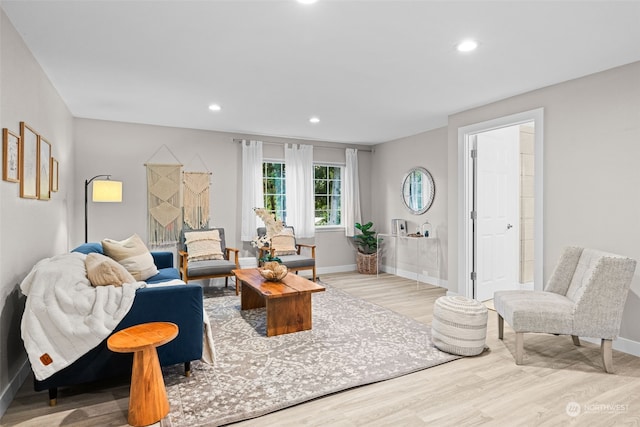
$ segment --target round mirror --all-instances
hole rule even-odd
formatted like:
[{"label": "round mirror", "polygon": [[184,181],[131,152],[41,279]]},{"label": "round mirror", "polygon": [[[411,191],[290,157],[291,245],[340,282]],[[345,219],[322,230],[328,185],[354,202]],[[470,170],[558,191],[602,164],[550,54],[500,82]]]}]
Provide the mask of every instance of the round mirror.
[{"label": "round mirror", "polygon": [[408,174],[404,177],[402,185],[402,198],[404,203],[412,214],[419,215],[427,211],[432,205],[435,193],[435,187],[433,179],[430,173],[425,168],[417,167],[410,170]]}]

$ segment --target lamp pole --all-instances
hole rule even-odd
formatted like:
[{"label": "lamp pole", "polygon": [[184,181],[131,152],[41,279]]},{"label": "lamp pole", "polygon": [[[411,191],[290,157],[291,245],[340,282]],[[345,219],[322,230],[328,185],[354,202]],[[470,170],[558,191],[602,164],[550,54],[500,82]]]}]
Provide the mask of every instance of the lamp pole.
[{"label": "lamp pole", "polygon": [[98,178],[106,177],[107,179],[111,179],[111,175],[100,174],[102,175],[97,175],[88,180],[85,180],[84,195],[84,215],[85,221],[84,225],[85,239],[85,243],[89,242],[88,241],[88,185],[94,180]]}]

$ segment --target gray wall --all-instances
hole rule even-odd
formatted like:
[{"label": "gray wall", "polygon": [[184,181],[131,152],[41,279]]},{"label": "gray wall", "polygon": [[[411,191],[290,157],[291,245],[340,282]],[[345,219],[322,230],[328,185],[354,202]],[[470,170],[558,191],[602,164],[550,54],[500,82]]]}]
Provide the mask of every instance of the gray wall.
[{"label": "gray wall", "polygon": [[[427,267],[430,278],[435,278],[440,286],[447,287],[448,224],[447,211],[448,202],[447,175],[447,128],[441,128],[377,145],[373,159],[372,192],[374,206],[373,219],[377,232],[384,233],[391,233],[391,219],[398,218],[407,220],[408,231],[413,234],[421,224],[428,220],[438,240],[434,242],[421,242],[420,250],[428,256],[419,266]],[[420,215],[413,215],[403,203],[401,196],[401,187],[402,181],[409,170],[418,166],[425,167],[431,174],[435,183],[435,197],[432,205],[428,211]],[[411,253],[416,249],[413,242],[392,242],[388,239],[381,244],[383,248],[391,248],[398,243],[398,268],[410,272],[421,271]],[[385,249],[382,263],[392,268],[397,265]],[[369,220],[363,216],[363,222]]]},{"label": "gray wall", "polygon": [[[277,143],[288,142],[310,144],[314,145],[314,160],[345,164],[345,146],[323,142],[233,134],[229,133],[85,119],[74,119],[74,135],[77,163],[75,181],[76,200],[72,236],[72,247],[83,242],[84,180],[99,174],[111,174],[114,179],[123,181],[123,203],[89,203],[89,241],[98,241],[105,237],[123,239],[136,232],[146,241],[147,235],[146,163],[181,163],[186,171],[208,171],[212,172],[210,197],[211,225],[224,227],[226,231],[227,245],[241,249],[241,257],[254,256],[254,250],[249,244],[240,241],[242,171],[241,166],[241,145],[232,139],[243,137]],[[320,272],[342,271],[355,265],[354,251],[345,237],[343,229],[317,232],[315,239],[302,240],[317,245],[317,264]],[[370,175],[371,153],[359,151],[359,163],[362,188],[362,200],[364,213],[369,216],[371,209],[369,175]],[[264,158],[284,159],[283,145],[264,144]]]},{"label": "gray wall", "polygon": [[19,134],[19,122],[24,121],[45,137],[52,145],[52,155],[59,161],[60,171],[59,192],[53,193],[50,201],[19,198],[19,184],[0,181],[0,382],[0,415],[4,412],[29,367],[20,334],[20,322],[25,302],[18,285],[38,260],[68,250],[70,209],[74,199],[73,186],[74,166],[72,133],[73,121],[70,113],[52,85],[2,10],[0,8],[0,126]]},{"label": "gray wall", "polygon": [[[640,62],[631,64],[534,91],[450,116],[448,130],[448,193],[455,196],[458,190],[458,129],[464,126],[543,107],[544,117],[544,279],[548,279],[563,248],[568,245],[591,247],[640,259],[640,201],[634,191],[640,180],[640,169],[637,165],[640,150]],[[619,346],[632,345],[637,353],[640,335],[640,268],[635,275],[624,312],[621,337],[635,342],[618,342]],[[449,247],[449,281],[451,290],[464,294],[463,283],[458,281],[458,197],[448,197]]]}]

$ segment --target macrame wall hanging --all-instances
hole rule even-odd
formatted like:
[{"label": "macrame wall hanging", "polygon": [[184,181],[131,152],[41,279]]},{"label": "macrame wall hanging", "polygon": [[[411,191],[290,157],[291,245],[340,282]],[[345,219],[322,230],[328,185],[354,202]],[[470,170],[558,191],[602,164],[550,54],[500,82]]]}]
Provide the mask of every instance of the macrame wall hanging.
[{"label": "macrame wall hanging", "polygon": [[180,236],[182,221],[182,212],[180,204],[180,185],[181,165],[147,164],[148,214],[148,229],[149,244],[158,246],[178,243]]},{"label": "macrame wall hanging", "polygon": [[210,173],[206,172],[184,172],[183,177],[183,202],[184,222],[191,230],[207,228],[209,221]]},{"label": "macrame wall hanging", "polygon": [[[182,210],[180,193],[182,165],[178,160],[178,164],[161,164],[145,163],[147,171],[148,226],[148,244],[155,246],[175,244],[179,241],[182,228]],[[164,144],[152,157],[152,159],[163,147],[177,160],[175,156]]]}]

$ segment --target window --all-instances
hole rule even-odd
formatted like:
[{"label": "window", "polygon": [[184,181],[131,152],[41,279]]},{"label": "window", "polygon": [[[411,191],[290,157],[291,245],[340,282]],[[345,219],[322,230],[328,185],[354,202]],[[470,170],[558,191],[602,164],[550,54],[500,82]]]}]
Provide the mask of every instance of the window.
[{"label": "window", "polygon": [[[340,226],[342,222],[341,214],[342,200],[342,166],[315,164],[314,168],[315,226]],[[285,164],[281,162],[263,162],[263,181],[264,203],[265,209],[274,214],[276,218],[286,223],[286,198],[285,175]]]},{"label": "window", "polygon": [[264,204],[265,209],[274,214],[276,218],[286,223],[286,217],[285,174],[285,165],[281,162],[263,162],[263,182]]},{"label": "window", "polygon": [[342,224],[341,218],[342,168],[341,166],[322,165],[318,164],[314,166],[315,222],[315,226],[340,225]]}]

